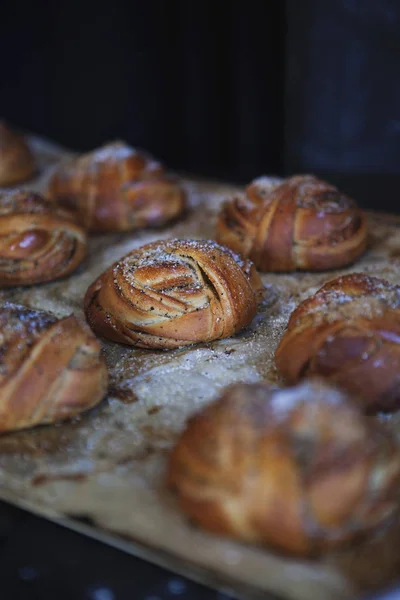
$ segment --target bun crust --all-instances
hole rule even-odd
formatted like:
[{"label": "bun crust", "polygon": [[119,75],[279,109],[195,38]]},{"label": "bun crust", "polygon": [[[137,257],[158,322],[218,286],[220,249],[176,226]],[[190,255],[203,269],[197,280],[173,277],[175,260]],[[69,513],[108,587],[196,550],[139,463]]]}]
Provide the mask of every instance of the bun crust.
[{"label": "bun crust", "polygon": [[147,154],[135,150],[123,142],[115,142],[106,145],[92,152],[73,159],[61,164],[50,180],[48,188],[48,195],[50,199],[76,212],[82,224],[90,230],[99,232],[132,230],[140,228],[161,226],[181,215],[186,207],[186,195],[176,179],[166,174],[162,165]]},{"label": "bun crust", "polygon": [[252,263],[241,261],[228,250],[211,241],[187,240],[168,240],[153,243],[134,250],[104,272],[89,288],[85,297],[85,309],[87,320],[95,333],[116,342],[147,348],[169,349],[201,342],[206,342],[231,336],[249,324],[255,315],[261,287],[261,281]]},{"label": "bun crust", "polygon": [[356,260],[365,251],[367,240],[367,229],[365,216],[352,200],[343,195],[333,186],[310,175],[290,177],[282,183],[274,187],[265,184],[262,178],[254,181],[247,187],[244,195],[226,202],[219,216],[217,227],[217,240],[243,256],[251,259],[260,271],[289,272],[297,269],[315,271],[339,268]]},{"label": "bun crust", "polygon": [[50,314],[9,303],[0,307],[0,433],[32,427],[41,424],[53,423],[70,418],[98,404],[106,394],[107,386],[107,371],[104,359],[100,356],[100,346],[90,331],[80,324],[73,315],[59,320]]},{"label": "bun crust", "polygon": [[312,555],[350,541],[376,527],[392,517],[397,508],[396,496],[400,478],[400,454],[395,442],[378,423],[360,414],[356,407],[349,404],[342,393],[315,381],[304,383],[296,387],[277,390],[262,384],[238,384],[227,389],[221,398],[190,419],[170,456],[167,475],[167,485],[176,492],[180,507],[196,523],[207,530],[257,544],[269,545],[291,554]]},{"label": "bun crust", "polygon": [[35,174],[35,163],[33,155],[27,143],[24,138],[10,129],[4,122],[0,121],[0,187],[5,187],[12,186],[30,179]]},{"label": "bun crust", "polygon": [[44,282],[52,281],[70,274],[76,269],[86,256],[87,244],[85,231],[71,220],[71,216],[64,211],[58,210],[50,203],[36,193],[21,191],[0,193],[0,287],[8,287],[22,285],[26,286]]},{"label": "bun crust", "polygon": [[307,376],[318,375],[352,393],[366,412],[391,411],[400,407],[400,287],[390,284],[386,281],[360,273],[340,277],[324,285],[316,294],[302,302],[292,314],[286,331],[282,338],[275,355],[276,367],[289,383],[294,383]]}]

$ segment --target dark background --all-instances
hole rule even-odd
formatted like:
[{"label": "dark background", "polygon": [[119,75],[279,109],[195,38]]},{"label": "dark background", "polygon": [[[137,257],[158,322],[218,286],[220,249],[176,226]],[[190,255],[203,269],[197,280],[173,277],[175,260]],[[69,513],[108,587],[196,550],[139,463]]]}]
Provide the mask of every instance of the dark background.
[{"label": "dark background", "polygon": [[[14,0],[0,5],[0,115],[17,127],[45,136],[73,149],[87,150],[118,137],[154,153],[173,168],[244,183],[262,173],[282,175],[308,171],[323,175],[355,197],[362,205],[399,212],[400,160],[400,0],[129,0],[40,0],[21,2]],[[168,573],[0,504],[0,596],[3,600],[58,598],[109,600],[139,600],[172,597],[214,599],[219,596],[187,582],[171,591]]]},{"label": "dark background", "polygon": [[244,182],[263,173],[284,174],[305,171],[327,174],[334,182],[361,181],[360,187],[374,188],[373,195],[383,196],[382,182],[392,190],[400,174],[400,2],[396,0],[176,0],[116,0],[109,2],[86,0],[37,1],[5,3],[0,16],[0,113],[16,125],[46,136],[74,149],[88,150],[117,137],[150,150],[174,168]]}]

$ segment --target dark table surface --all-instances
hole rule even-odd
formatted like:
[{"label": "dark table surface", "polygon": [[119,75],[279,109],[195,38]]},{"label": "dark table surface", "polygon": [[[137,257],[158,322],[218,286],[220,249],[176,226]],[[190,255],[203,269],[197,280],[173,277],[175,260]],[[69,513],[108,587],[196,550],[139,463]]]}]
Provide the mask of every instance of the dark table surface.
[{"label": "dark table surface", "polygon": [[[229,600],[229,596],[197,584],[157,566],[35,516],[0,501],[0,600],[187,600]],[[355,198],[363,208],[400,213],[399,203],[400,175],[320,173]],[[399,587],[371,596],[366,600],[400,600],[400,582]]]},{"label": "dark table surface", "polygon": [[[0,600],[232,600],[229,595],[212,590],[171,572],[31,514],[20,509],[0,501]],[[364,600],[400,600],[400,586],[369,597]]]},{"label": "dark table surface", "polygon": [[179,600],[230,600],[229,596],[209,589],[147,562],[26,512],[0,501],[0,600]]}]

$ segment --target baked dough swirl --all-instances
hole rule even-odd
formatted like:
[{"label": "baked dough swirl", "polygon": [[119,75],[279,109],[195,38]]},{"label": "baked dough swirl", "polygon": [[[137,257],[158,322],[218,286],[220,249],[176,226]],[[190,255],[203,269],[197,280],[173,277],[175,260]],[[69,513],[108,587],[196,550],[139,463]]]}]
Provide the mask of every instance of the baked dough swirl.
[{"label": "baked dough swirl", "polygon": [[317,381],[307,381],[293,388],[274,389],[264,384],[238,384],[227,389],[221,397],[189,420],[170,456],[167,473],[167,485],[176,492],[180,507],[194,522],[208,530],[249,542],[266,545],[297,555],[313,555],[343,543],[348,543],[390,519],[397,509],[397,492],[400,481],[400,457],[398,447],[386,428],[374,420],[363,415],[349,402],[344,394]]},{"label": "baked dough swirl", "polygon": [[255,315],[261,287],[261,281],[252,263],[239,259],[228,250],[211,241],[189,240],[167,240],[150,244],[134,250],[104,272],[88,289],[85,299],[85,308],[87,319],[94,332],[113,341],[148,348],[167,349],[229,337],[249,324]]},{"label": "baked dough swirl", "polygon": [[65,211],[59,210],[51,203],[45,200],[38,194],[27,191],[12,191],[0,193],[0,287],[6,287],[22,285],[26,286],[44,282],[52,281],[70,274],[76,269],[86,256],[87,246],[86,231],[71,220],[71,216]]},{"label": "baked dough swirl", "polygon": [[123,231],[141,228],[162,226],[181,215],[186,207],[186,196],[183,189],[175,178],[166,174],[162,165],[147,153],[137,151],[120,140],[103,146],[91,152],[61,163],[50,179],[47,194],[50,199],[75,211],[79,216],[80,222],[91,231],[98,232]]},{"label": "baked dough swirl", "polygon": [[383,280],[360,273],[340,277],[326,284],[315,294],[301,303],[291,315],[287,329],[277,349],[275,356],[277,368],[289,383],[294,383],[306,376],[315,375],[323,377],[353,394],[367,412],[390,411],[400,408],[400,287]]},{"label": "baked dough swirl", "polygon": [[32,427],[41,424],[54,423],[74,416],[98,404],[106,393],[108,376],[105,361],[101,356],[99,343],[87,327],[79,323],[75,316],[59,319],[47,313],[10,303],[5,303],[0,309],[0,433]]},{"label": "baked dough swirl", "polygon": [[27,143],[23,137],[10,129],[5,122],[0,121],[0,187],[5,187],[12,186],[30,179],[35,174],[35,161],[32,153]]},{"label": "baked dough swirl", "polygon": [[243,256],[251,259],[260,271],[289,272],[297,269],[314,271],[338,268],[355,261],[365,250],[367,241],[367,229],[365,216],[355,203],[343,194],[335,187],[310,175],[302,175],[289,178],[276,186],[267,185],[263,177],[254,181],[246,188],[244,195],[236,197],[226,202],[219,216],[217,227],[217,240]]}]

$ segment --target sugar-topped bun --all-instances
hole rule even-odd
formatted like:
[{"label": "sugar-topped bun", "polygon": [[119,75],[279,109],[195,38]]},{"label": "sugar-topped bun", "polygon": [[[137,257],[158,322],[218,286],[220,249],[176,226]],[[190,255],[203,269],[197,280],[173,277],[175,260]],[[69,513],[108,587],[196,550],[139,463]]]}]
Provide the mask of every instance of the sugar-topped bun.
[{"label": "sugar-topped bun", "polygon": [[294,383],[307,376],[318,375],[352,393],[364,409],[369,412],[394,410],[400,407],[400,287],[381,279],[358,273],[340,277],[326,284],[315,294],[301,303],[291,315],[287,329],[277,349],[275,356],[277,368],[289,383]]},{"label": "sugar-topped bun", "polygon": [[100,402],[106,394],[108,376],[106,366],[99,343],[87,327],[79,322],[74,315],[59,319],[49,313],[6,302],[0,308],[0,433],[33,427],[37,425],[53,423],[67,419],[86,411]]},{"label": "sugar-topped bun", "polygon": [[8,287],[22,285],[26,286],[55,280],[70,274],[77,268],[86,256],[87,246],[86,231],[79,225],[73,222],[70,215],[67,211],[59,209],[50,202],[33,192],[17,191],[0,192],[0,287]]},{"label": "sugar-topped bun", "polygon": [[251,259],[260,271],[292,271],[297,269],[314,271],[338,268],[353,262],[364,252],[367,240],[366,220],[362,212],[353,201],[340,192],[337,188],[310,175],[302,175],[289,178],[277,185],[273,186],[262,178],[255,180],[246,188],[245,193],[226,202],[219,216],[217,227],[217,240],[245,257]]},{"label": "sugar-topped bun", "polygon": [[47,194],[49,198],[76,211],[82,224],[92,231],[125,231],[151,226],[161,226],[176,218],[185,210],[186,204],[185,192],[175,178],[166,174],[162,165],[146,153],[136,150],[123,142],[117,141],[103,146],[91,152],[61,163],[50,179]]},{"label": "sugar-topped bun", "polygon": [[211,241],[189,240],[167,240],[153,243],[137,249],[122,258],[101,275],[88,289],[85,299],[85,309],[88,322],[96,333],[113,341],[148,348],[168,349],[200,342],[205,342],[231,336],[249,324],[255,315],[262,283],[251,261],[242,261],[230,251]]},{"label": "sugar-topped bun", "polygon": [[398,447],[386,429],[374,420],[362,415],[355,405],[350,404],[344,394],[317,381],[309,381],[292,388],[275,389],[263,384],[238,384],[227,389],[219,399],[190,419],[170,456],[167,477],[168,486],[176,492],[180,507],[195,523],[213,532],[237,538],[244,541],[273,546],[288,553],[310,555],[352,540],[360,534],[368,532],[392,517],[397,508],[397,492],[400,481],[400,457]]}]

